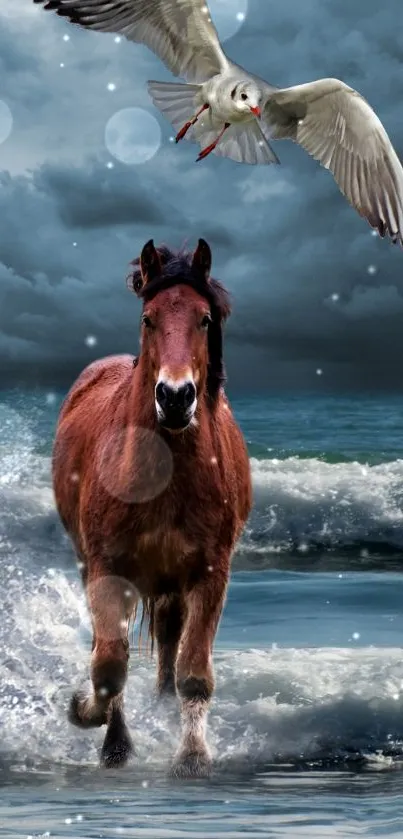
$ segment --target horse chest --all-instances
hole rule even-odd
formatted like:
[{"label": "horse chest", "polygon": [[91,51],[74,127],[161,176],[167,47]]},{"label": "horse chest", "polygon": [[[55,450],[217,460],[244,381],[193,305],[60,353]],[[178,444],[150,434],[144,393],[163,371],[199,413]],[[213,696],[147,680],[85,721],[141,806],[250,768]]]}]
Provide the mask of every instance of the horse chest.
[{"label": "horse chest", "polygon": [[195,551],[195,545],[184,534],[181,529],[177,528],[163,527],[157,527],[155,530],[143,533],[137,537],[135,546],[136,554],[140,556],[144,559],[150,559],[157,557],[159,562],[162,561],[168,564],[176,563]]}]

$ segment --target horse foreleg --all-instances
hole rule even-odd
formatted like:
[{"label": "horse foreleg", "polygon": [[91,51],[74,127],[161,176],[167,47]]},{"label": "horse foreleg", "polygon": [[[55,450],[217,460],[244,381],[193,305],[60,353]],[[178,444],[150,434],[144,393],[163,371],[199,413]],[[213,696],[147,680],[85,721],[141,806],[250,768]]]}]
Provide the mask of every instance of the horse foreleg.
[{"label": "horse foreleg", "polygon": [[218,568],[214,571],[206,572],[207,576],[190,591],[187,600],[187,611],[177,664],[177,687],[182,703],[182,741],[173,765],[173,773],[180,777],[205,777],[209,775],[211,767],[211,757],[206,740],[206,720],[208,708],[214,689],[214,676],[212,660],[212,649],[225,598],[228,579],[228,569]]},{"label": "horse foreleg", "polygon": [[101,753],[101,763],[106,767],[114,767],[124,765],[134,752],[133,742],[125,720],[123,694],[122,692],[111,701],[111,703],[108,714],[107,726],[107,730]]},{"label": "horse foreleg", "polygon": [[88,692],[79,691],[74,694],[70,705],[69,716],[70,722],[84,728],[107,725],[107,731],[101,754],[101,762],[108,767],[125,763],[133,749],[130,735],[125,722],[123,708],[123,691],[127,676],[129,652],[128,625],[135,601],[134,593],[129,584],[121,578],[112,576],[101,576],[99,573],[88,577],[86,585],[88,603],[91,614],[93,629],[93,636],[91,662],[91,674],[92,690]]},{"label": "horse foreleg", "polygon": [[176,595],[168,595],[158,598],[155,607],[155,632],[158,650],[158,659],[157,682],[156,688],[158,696],[162,697],[167,695],[176,696],[175,676],[176,672],[176,661],[183,624],[183,605],[180,597]]}]

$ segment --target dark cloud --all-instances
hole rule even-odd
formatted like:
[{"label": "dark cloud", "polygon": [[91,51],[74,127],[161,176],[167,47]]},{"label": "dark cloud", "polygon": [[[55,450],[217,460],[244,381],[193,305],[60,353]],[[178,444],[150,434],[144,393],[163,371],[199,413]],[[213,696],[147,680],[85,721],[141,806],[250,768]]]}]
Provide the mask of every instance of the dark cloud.
[{"label": "dark cloud", "polygon": [[[372,237],[369,226],[348,206],[329,174],[292,143],[275,143],[282,165],[256,169],[213,157],[196,166],[197,147],[185,142],[178,146],[169,142],[172,129],[154,109],[146,91],[147,78],[170,79],[163,65],[145,48],[74,28],[26,0],[2,0],[0,15],[0,65],[2,93],[14,116],[13,133],[0,148],[0,361],[1,383],[26,382],[66,385],[94,356],[138,350],[139,303],[124,287],[128,264],[150,237],[177,247],[194,247],[200,235],[212,243],[214,274],[225,282],[233,298],[233,315],[227,327],[227,365],[232,389],[303,388],[402,388],[400,368],[403,355],[403,253],[388,242]],[[337,76],[360,91],[377,110],[399,154],[403,156],[401,105],[403,90],[399,1],[389,0],[387,10],[376,0],[285,0],[280,4],[251,0],[248,17],[238,35],[224,45],[230,57],[277,85],[300,83],[325,76]],[[106,122],[117,110],[136,105],[157,117],[162,131],[162,147],[149,162],[129,167],[112,160],[103,140]],[[89,334],[98,338],[95,347],[85,343]],[[106,89],[111,80],[117,86],[113,94]]]},{"label": "dark cloud", "polygon": [[183,224],[184,220],[180,212],[173,207],[161,196],[152,196],[147,193],[146,189],[137,185],[135,177],[128,178],[122,170],[112,181],[107,169],[89,165],[84,169],[57,169],[53,167],[43,167],[35,179],[35,185],[40,191],[44,190],[54,197],[61,220],[68,228],[103,228],[109,226],[144,224],[163,225],[168,214],[173,223]]}]

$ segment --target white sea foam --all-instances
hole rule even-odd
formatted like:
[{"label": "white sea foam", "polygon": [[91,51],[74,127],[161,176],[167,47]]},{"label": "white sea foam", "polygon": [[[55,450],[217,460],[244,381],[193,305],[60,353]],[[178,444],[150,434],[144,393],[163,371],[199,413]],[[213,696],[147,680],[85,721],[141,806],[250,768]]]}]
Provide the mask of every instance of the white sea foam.
[{"label": "white sea foam", "polygon": [[[358,463],[329,464],[320,460],[291,457],[284,460],[251,460],[254,494],[254,508],[236,554],[235,567],[240,568],[272,563],[276,555],[293,551],[303,554],[316,549],[331,551],[347,549],[365,557],[365,550],[398,551],[403,548],[403,459],[368,467]],[[49,548],[55,553],[59,549],[61,562],[69,545],[56,514],[50,480],[50,459],[25,451],[0,458],[1,495],[0,524],[0,551],[2,541],[24,544],[37,545],[38,562]]]},{"label": "white sea foam", "polygon": [[[400,757],[403,746],[403,662],[400,648],[328,649],[280,649],[233,651],[218,650],[215,655],[217,688],[209,719],[209,737],[219,770],[226,771],[251,764],[296,764],[322,761],[329,763],[351,759],[374,760],[378,752]],[[88,617],[80,585],[69,581],[61,571],[52,571],[34,581],[25,579],[12,567],[2,585],[3,614],[0,630],[0,699],[1,757],[28,766],[45,761],[67,764],[96,764],[104,731],[80,732],[66,722],[66,706],[72,690],[87,677],[89,660],[89,632]],[[156,665],[133,649],[127,691],[127,715],[137,748],[137,760],[151,768],[165,766],[176,749],[179,733],[179,716],[176,710],[162,710],[155,706],[152,696]]]},{"label": "white sea foam", "polygon": [[403,547],[403,460],[366,467],[359,463],[346,463],[330,464],[317,459],[303,459],[291,457],[285,460],[251,460],[255,507],[242,544],[244,551],[251,550],[265,554],[284,551],[294,548],[304,551],[314,547],[335,548],[356,546],[361,549],[368,545],[387,546],[398,549]]},{"label": "white sea foam", "polygon": [[[89,624],[80,581],[72,582],[62,569],[72,567],[72,550],[58,520],[50,484],[50,459],[35,453],[29,439],[22,446],[0,451],[0,595],[3,613],[0,625],[0,755],[29,766],[38,761],[55,761],[70,764],[96,764],[103,731],[81,732],[66,723],[66,706],[72,690],[87,676],[89,656]],[[209,719],[209,737],[217,762],[225,770],[251,762],[295,764],[317,760],[334,761],[357,757],[378,763],[400,755],[403,735],[403,658],[399,649],[280,649],[221,652],[216,653],[217,688]],[[297,547],[302,551],[320,545],[330,548],[352,545],[378,544],[403,547],[403,460],[366,468],[358,463],[330,464],[315,460],[290,459],[251,461],[256,505],[237,554],[238,567],[250,563],[255,555],[268,556]],[[155,665],[133,653],[127,691],[128,720],[137,745],[138,759],[153,767],[167,764],[178,744],[179,715],[156,710],[152,700]]]}]

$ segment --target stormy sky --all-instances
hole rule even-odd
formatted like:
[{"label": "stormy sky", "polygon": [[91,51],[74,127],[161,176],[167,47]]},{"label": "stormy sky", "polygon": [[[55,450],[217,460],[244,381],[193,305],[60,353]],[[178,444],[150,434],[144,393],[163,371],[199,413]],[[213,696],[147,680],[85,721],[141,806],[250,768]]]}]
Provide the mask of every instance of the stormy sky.
[{"label": "stormy sky", "polygon": [[[213,251],[213,274],[231,290],[234,310],[226,331],[226,359],[231,391],[403,390],[403,252],[386,240],[372,236],[370,227],[348,206],[329,173],[290,142],[274,143],[281,167],[251,167],[213,156],[196,165],[198,147],[187,142],[172,144],[172,129],[148,99],[147,79],[172,80],[162,63],[146,48],[109,35],[86,32],[33,5],[32,0],[0,0],[0,385],[26,384],[67,387],[86,364],[103,354],[138,351],[139,302],[125,288],[128,265],[150,237],[178,248],[186,242],[192,249],[201,235],[209,241]],[[286,86],[328,76],[337,77],[359,90],[377,111],[400,157],[403,153],[403,41],[400,0],[281,0],[211,0],[210,7],[229,56],[274,84]],[[123,110],[139,108],[135,134],[126,139]]]}]

